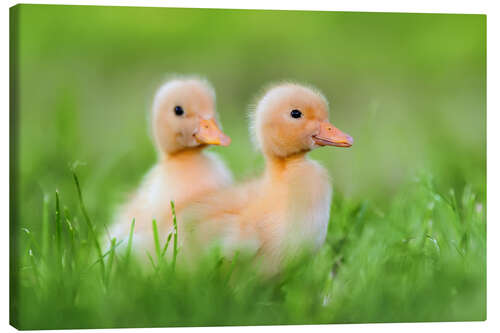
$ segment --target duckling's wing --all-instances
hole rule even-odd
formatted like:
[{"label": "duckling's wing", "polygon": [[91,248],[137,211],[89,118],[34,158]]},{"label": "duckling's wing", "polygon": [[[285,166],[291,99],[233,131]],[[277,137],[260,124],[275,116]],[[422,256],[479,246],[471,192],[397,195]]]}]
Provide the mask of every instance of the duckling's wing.
[{"label": "duckling's wing", "polygon": [[206,247],[213,243],[218,243],[228,252],[232,252],[237,248],[241,249],[246,248],[252,251],[257,251],[258,248],[257,233],[244,223],[242,219],[249,204],[258,191],[259,187],[259,183],[255,182],[250,182],[239,186],[227,188],[195,201],[185,208],[179,216],[181,231],[186,242],[199,247]]}]

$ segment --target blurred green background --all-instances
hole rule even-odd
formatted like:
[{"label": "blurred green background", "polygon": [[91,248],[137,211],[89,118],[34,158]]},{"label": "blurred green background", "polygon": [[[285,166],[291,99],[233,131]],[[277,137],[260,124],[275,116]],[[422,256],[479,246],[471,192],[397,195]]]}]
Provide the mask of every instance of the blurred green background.
[{"label": "blurred green background", "polygon": [[330,119],[337,127],[353,136],[355,144],[351,149],[318,149],[310,155],[327,167],[333,180],[335,193],[349,200],[370,202],[382,211],[398,198],[399,193],[423,170],[432,174],[437,188],[446,191],[452,187],[460,197],[466,185],[477,195],[478,203],[486,203],[486,15],[464,15],[190,9],[79,6],[21,5],[11,10],[14,57],[13,145],[16,150],[15,207],[14,236],[20,227],[28,227],[35,233],[40,230],[43,195],[59,188],[65,206],[77,211],[77,200],[68,165],[76,161],[84,163],[78,170],[84,187],[86,203],[93,218],[100,227],[109,222],[116,208],[155,162],[156,154],[150,135],[148,115],[155,90],[170,73],[198,74],[207,78],[216,88],[218,109],[224,130],[233,140],[228,148],[209,148],[220,154],[240,181],[258,173],[263,168],[263,159],[252,146],[247,127],[248,106],[267,83],[288,79],[314,85],[322,91],[330,102]]}]

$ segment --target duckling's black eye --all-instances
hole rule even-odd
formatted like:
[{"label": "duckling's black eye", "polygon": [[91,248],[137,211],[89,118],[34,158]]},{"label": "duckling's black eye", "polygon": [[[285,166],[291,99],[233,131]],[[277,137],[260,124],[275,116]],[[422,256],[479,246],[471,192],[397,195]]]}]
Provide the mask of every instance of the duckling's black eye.
[{"label": "duckling's black eye", "polygon": [[182,116],[184,113],[184,111],[182,107],[180,106],[175,106],[174,110],[175,114],[175,115],[180,116]]},{"label": "duckling's black eye", "polygon": [[302,116],[302,112],[299,110],[296,109],[292,110],[290,114],[292,118],[301,118]]}]

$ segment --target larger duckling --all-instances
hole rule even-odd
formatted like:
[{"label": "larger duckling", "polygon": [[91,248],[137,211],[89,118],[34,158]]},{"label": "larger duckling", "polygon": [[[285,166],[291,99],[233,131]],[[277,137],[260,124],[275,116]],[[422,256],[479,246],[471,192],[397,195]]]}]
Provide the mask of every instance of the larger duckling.
[{"label": "larger duckling", "polygon": [[204,245],[217,239],[224,250],[231,252],[243,249],[251,251],[261,258],[265,273],[273,274],[280,270],[287,257],[309,249],[315,250],[324,243],[327,231],[332,193],[332,188],[327,170],[318,163],[307,158],[307,152],[323,146],[350,147],[353,142],[352,138],[335,127],[328,120],[328,105],[326,99],[315,89],[292,83],[285,83],[273,87],[267,91],[258,103],[254,114],[252,126],[257,145],[265,156],[266,165],[264,174],[256,180],[217,192],[213,197],[196,200],[181,216],[185,245]]},{"label": "larger duckling", "polygon": [[165,235],[172,226],[170,206],[171,199],[175,202],[177,209],[180,209],[187,203],[199,196],[228,185],[232,182],[232,175],[223,162],[215,154],[204,152],[206,145],[229,145],[231,139],[223,133],[217,123],[215,107],[215,91],[208,82],[197,78],[179,78],[167,82],[159,88],[155,96],[152,111],[152,133],[159,157],[157,162],[145,177],[139,188],[131,198],[119,211],[110,233],[111,237],[126,241],[133,218],[135,221],[134,248],[151,249],[153,244],[152,219],[156,220],[161,234]]}]

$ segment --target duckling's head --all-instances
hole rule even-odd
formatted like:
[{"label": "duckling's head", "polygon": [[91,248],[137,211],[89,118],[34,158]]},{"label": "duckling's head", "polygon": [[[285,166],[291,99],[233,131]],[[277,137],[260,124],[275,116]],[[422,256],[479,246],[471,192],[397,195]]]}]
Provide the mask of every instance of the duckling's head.
[{"label": "duckling's head", "polygon": [[283,83],[270,88],[258,102],[254,115],[253,124],[254,134],[257,144],[264,154],[270,156],[285,157],[302,152],[306,152],[321,146],[351,147],[353,141],[352,137],[340,131],[328,121],[328,103],[321,93],[311,88],[293,83]]},{"label": "duckling's head", "polygon": [[204,146],[209,144],[227,146],[232,140],[221,131],[216,118],[215,103],[215,91],[207,81],[196,78],[180,78],[168,81],[158,89],[153,102],[152,125],[154,140],[161,153],[172,154],[187,149]]}]

